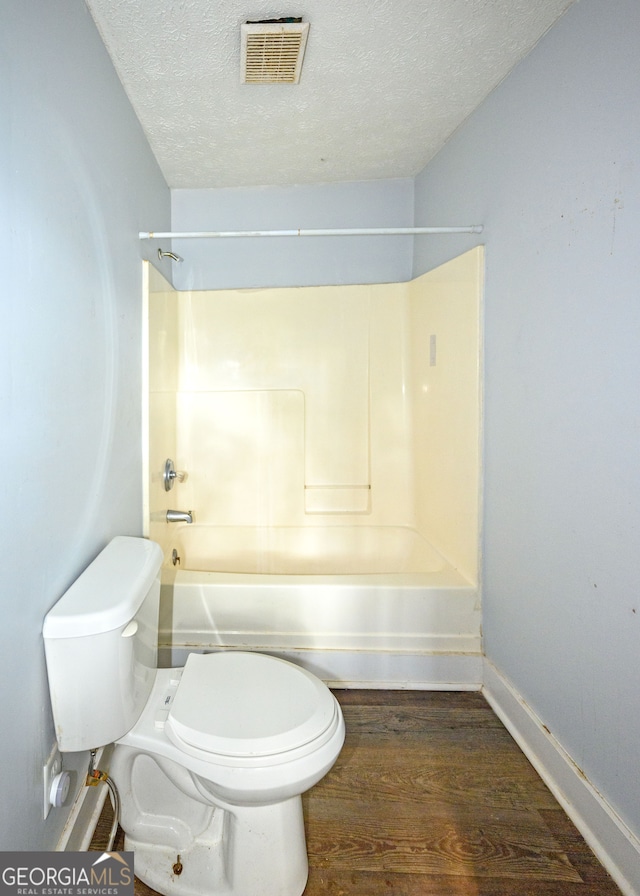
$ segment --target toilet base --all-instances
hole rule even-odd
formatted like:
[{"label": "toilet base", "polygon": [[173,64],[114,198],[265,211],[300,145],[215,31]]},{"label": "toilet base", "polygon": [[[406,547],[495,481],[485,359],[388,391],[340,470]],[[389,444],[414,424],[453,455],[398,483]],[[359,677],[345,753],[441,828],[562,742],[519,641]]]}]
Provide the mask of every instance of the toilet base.
[{"label": "toilet base", "polygon": [[179,875],[173,870],[179,855],[173,847],[144,842],[125,835],[125,849],[134,851],[134,868],[136,876],[151,887],[166,896],[296,896],[301,896],[306,886],[308,867],[301,798],[297,796],[280,803],[265,806],[237,807],[216,810],[210,823],[179,856],[181,866]]}]

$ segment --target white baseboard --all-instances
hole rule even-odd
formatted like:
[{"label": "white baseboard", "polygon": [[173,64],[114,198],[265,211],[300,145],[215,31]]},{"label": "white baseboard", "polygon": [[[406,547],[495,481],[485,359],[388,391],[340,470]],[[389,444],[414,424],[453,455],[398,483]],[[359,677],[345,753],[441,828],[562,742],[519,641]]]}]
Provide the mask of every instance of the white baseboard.
[{"label": "white baseboard", "polygon": [[640,896],[640,842],[577,767],[563,748],[553,737],[519,694],[492,663],[484,659],[483,693],[489,703],[607,871],[625,896]]},{"label": "white baseboard", "polygon": [[[262,648],[263,652],[294,662],[311,672],[330,686],[336,688],[437,690],[479,690],[482,684],[483,659],[480,653],[422,653],[354,650],[304,649],[291,649],[274,644]],[[185,664],[190,648],[175,648],[162,652],[162,665],[180,667]]]}]

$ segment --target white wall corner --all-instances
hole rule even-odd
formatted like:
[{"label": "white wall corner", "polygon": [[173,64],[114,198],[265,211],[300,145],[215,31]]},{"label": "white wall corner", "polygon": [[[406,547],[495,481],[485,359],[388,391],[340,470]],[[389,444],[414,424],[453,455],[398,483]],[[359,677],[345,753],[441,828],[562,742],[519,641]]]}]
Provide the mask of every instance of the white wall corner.
[{"label": "white wall corner", "polygon": [[482,692],[491,706],[607,871],[625,896],[640,896],[640,841],[578,768],[569,755],[548,731],[537,716],[511,684],[486,657],[484,663]]}]

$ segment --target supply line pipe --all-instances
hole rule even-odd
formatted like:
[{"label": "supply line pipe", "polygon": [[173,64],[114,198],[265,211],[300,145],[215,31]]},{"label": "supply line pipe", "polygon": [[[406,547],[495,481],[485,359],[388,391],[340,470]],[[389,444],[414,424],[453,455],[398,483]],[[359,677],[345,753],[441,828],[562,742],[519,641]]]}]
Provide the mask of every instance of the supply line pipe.
[{"label": "supply line pipe", "polygon": [[378,228],[334,229],[307,229],[285,230],[251,231],[214,231],[192,232],[139,232],[139,240],[154,239],[193,239],[216,238],[293,237],[350,236],[409,235],[465,233],[480,233],[484,230],[482,225],[472,225],[460,227],[412,227]]}]

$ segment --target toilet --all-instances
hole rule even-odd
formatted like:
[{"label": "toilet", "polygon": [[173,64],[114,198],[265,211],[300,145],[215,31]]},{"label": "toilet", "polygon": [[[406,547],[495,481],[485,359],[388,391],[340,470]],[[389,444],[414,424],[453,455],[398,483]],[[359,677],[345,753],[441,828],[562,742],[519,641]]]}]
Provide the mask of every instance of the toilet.
[{"label": "toilet", "polygon": [[120,794],[120,823],[125,832],[125,848],[134,852],[135,874],[152,888],[169,896],[300,896],[307,882],[308,866],[301,796],[327,773],[336,760],[344,742],[344,722],[338,702],[323,682],[297,665],[265,654],[233,651],[189,655],[183,668],[157,669],[158,618],[162,551],[154,541],[121,535],[113,539],[46,615],[43,631],[50,692],[57,739],[61,752],[87,750],[116,743],[108,771]]}]

